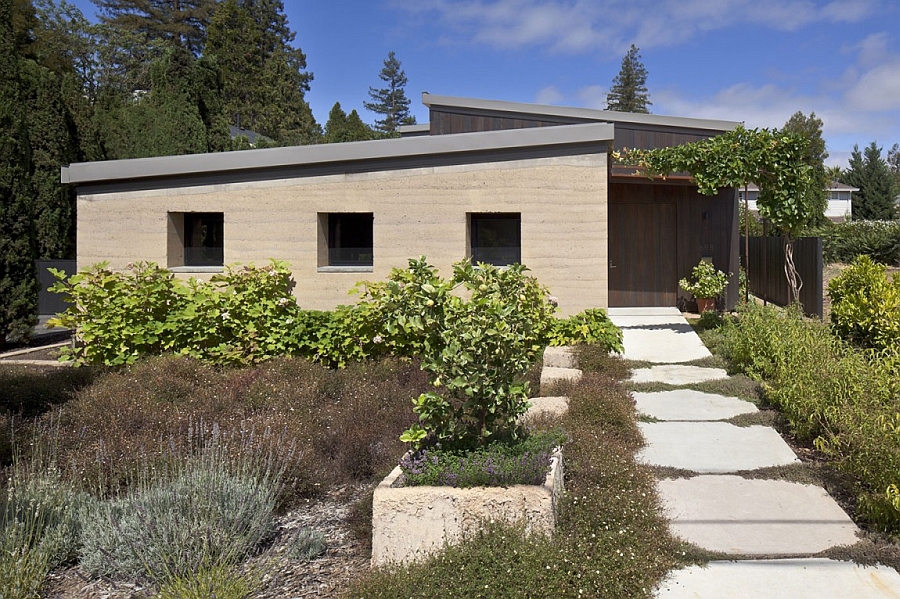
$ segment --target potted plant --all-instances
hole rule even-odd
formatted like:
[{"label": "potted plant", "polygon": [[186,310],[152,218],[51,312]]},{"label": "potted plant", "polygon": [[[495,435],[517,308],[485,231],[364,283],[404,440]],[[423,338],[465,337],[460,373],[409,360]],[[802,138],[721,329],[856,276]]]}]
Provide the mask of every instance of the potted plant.
[{"label": "potted plant", "polygon": [[728,283],[729,275],[716,269],[711,262],[701,260],[692,270],[691,281],[683,277],[679,282],[679,286],[687,292],[692,294],[697,301],[699,313],[715,309],[715,303],[717,298],[722,295]]}]

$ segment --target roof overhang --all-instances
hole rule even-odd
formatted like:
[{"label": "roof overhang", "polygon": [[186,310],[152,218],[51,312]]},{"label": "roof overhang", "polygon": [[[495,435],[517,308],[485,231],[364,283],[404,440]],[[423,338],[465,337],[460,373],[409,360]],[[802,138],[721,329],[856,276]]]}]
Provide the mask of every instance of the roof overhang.
[{"label": "roof overhang", "polygon": [[553,127],[508,130],[329,144],[260,149],[215,153],[78,163],[61,168],[61,182],[67,184],[101,184],[127,180],[164,179],[223,173],[239,175],[243,171],[259,171],[310,166],[347,164],[377,161],[474,154],[556,147],[598,144],[597,152],[606,152],[606,143],[614,139],[614,126],[607,123],[588,123]]},{"label": "roof overhang", "polygon": [[588,121],[595,121],[613,123],[624,123],[663,127],[675,127],[716,131],[732,131],[742,123],[729,121],[666,116],[546,105],[465,98],[458,97],[435,95],[423,92],[421,101],[430,108],[434,106],[444,106],[453,108],[522,115],[537,117],[543,116]]}]

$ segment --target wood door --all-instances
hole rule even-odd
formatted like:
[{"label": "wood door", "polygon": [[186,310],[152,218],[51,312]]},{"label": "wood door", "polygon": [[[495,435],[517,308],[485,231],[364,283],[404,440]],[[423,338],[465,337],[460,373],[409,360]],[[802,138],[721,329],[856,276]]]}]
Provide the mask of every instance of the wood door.
[{"label": "wood door", "polygon": [[676,205],[672,203],[609,203],[609,306],[614,307],[624,307],[675,306],[677,302],[677,236]]}]

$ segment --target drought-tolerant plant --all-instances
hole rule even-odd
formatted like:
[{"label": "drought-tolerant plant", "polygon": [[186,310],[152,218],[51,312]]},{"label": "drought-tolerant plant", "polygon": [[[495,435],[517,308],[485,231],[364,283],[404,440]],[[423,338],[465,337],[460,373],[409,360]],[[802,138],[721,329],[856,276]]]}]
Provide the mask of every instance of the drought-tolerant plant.
[{"label": "drought-tolerant plant", "polygon": [[414,402],[414,409],[420,421],[401,435],[401,440],[412,443],[415,449],[436,443],[447,449],[475,448],[497,440],[511,441],[519,436],[519,418],[528,407],[528,385],[520,380],[543,347],[552,322],[554,307],[549,303],[546,289],[526,273],[524,265],[512,265],[503,269],[487,264],[472,265],[468,260],[455,263],[451,288],[461,288],[465,297],[447,293],[441,320],[433,324],[438,333],[422,359],[422,368],[430,373],[436,391],[421,394]]},{"label": "drought-tolerant plant", "polygon": [[211,564],[201,564],[194,573],[173,575],[162,582],[156,599],[246,599],[252,596],[259,586],[259,580],[256,574],[241,571],[239,566],[231,563],[215,562]]},{"label": "drought-tolerant plant", "polygon": [[303,561],[309,561],[317,557],[325,552],[327,547],[325,536],[321,533],[306,527],[301,527],[293,531],[287,541],[285,553],[288,558]]},{"label": "drought-tolerant plant", "polygon": [[683,278],[679,281],[679,286],[684,290],[691,294],[698,299],[709,299],[718,298],[724,291],[728,283],[728,275],[721,271],[717,270],[711,262],[701,260],[692,270],[691,279]]},{"label": "drought-tolerant plant", "polygon": [[556,319],[553,323],[548,336],[548,344],[554,346],[582,344],[592,344],[602,346],[608,351],[619,353],[624,352],[622,331],[612,323],[605,310],[599,308],[589,309],[564,319]]},{"label": "drought-tolerant plant", "polygon": [[880,349],[900,348],[900,278],[895,275],[889,279],[884,265],[875,263],[869,256],[862,255],[855,258],[850,267],[828,283],[828,292],[832,303],[830,317],[834,331],[840,336],[859,345]]},{"label": "drought-tolerant plant", "polygon": [[429,485],[465,488],[479,486],[505,486],[517,484],[537,485],[544,482],[551,466],[551,453],[565,441],[566,436],[561,433],[534,432],[520,442],[515,444],[493,443],[483,448],[464,452],[447,451],[436,449],[423,449],[405,455],[400,462],[404,485],[409,486]]},{"label": "drought-tolerant plant", "polygon": [[228,449],[229,440],[215,427],[208,433],[199,425],[195,432],[201,445],[192,456],[174,456],[162,467],[148,470],[132,490],[122,497],[99,502],[85,517],[80,565],[90,575],[101,574],[124,580],[142,579],[163,583],[185,577],[203,568],[237,564],[249,555],[274,533],[274,517],[277,506],[282,468],[269,456],[256,455],[251,451],[234,453]]}]

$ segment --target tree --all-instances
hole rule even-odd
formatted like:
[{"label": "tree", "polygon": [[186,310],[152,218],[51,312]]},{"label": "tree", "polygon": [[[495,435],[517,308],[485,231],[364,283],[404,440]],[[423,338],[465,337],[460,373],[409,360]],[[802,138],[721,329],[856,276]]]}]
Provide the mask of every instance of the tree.
[{"label": "tree", "polygon": [[224,112],[229,122],[255,131],[271,138],[279,145],[318,143],[321,139],[321,127],[316,123],[305,96],[314,75],[306,71],[306,57],[300,49],[290,46],[296,35],[288,27],[280,0],[226,0],[219,5],[208,30],[206,56],[213,57],[223,74],[224,88]]},{"label": "tree", "polygon": [[806,162],[808,139],[791,133],[764,129],[747,129],[739,125],[736,129],[708,139],[676,146],[651,149],[629,149],[612,153],[613,160],[642,168],[650,176],[664,176],[677,172],[690,172],[701,194],[714,195],[720,188],[743,187],[749,183],[756,183],[761,191],[756,203],[761,216],[778,228],[785,237],[785,272],[793,301],[799,300],[799,292],[802,285],[793,262],[793,240],[809,220],[815,207],[811,205],[808,190],[811,183],[810,167]]},{"label": "tree", "polygon": [[887,162],[895,181],[895,186],[897,190],[900,190],[900,144],[895,143],[888,152],[887,157]]},{"label": "tree", "polygon": [[164,40],[187,49],[196,55],[201,53],[205,44],[206,30],[216,6],[216,0],[91,0],[100,10],[101,22],[118,30],[142,35],[151,40]]},{"label": "tree", "polygon": [[895,197],[898,193],[888,165],[881,155],[882,149],[873,141],[862,153],[855,144],[843,182],[860,189],[852,194],[852,213],[855,218],[865,220],[889,220],[896,217]]},{"label": "tree", "polygon": [[810,214],[810,219],[806,224],[810,227],[822,225],[826,219],[824,213],[827,206],[827,192],[830,182],[823,162],[828,158],[828,154],[823,136],[823,122],[813,111],[807,118],[800,110],[791,116],[785,124],[782,131],[805,138],[808,142],[804,160],[811,167],[810,174],[811,182],[807,191],[808,197],[804,199],[804,203],[809,206]]},{"label": "tree", "polygon": [[416,124],[415,116],[410,115],[409,109],[411,101],[405,96],[405,87],[407,83],[407,78],[395,53],[390,51],[379,74],[379,78],[388,85],[384,88],[378,89],[370,87],[368,93],[373,102],[364,102],[365,109],[385,117],[375,122],[375,129],[389,135],[395,134],[400,126]]},{"label": "tree", "polygon": [[338,102],[336,102],[329,113],[329,118],[325,126],[324,143],[340,143],[345,142],[370,140],[374,138],[373,132],[362,120],[354,108],[348,116],[343,110]]},{"label": "tree", "polygon": [[610,91],[607,96],[607,109],[613,111],[640,113],[649,113],[648,107],[652,105],[646,85],[647,71],[642,62],[639,49],[633,43],[623,59],[619,73],[613,80]]},{"label": "tree", "polygon": [[38,290],[35,268],[35,250],[32,209],[34,200],[30,174],[30,153],[20,73],[20,59],[17,53],[12,23],[13,0],[0,0],[0,347],[5,345],[8,337],[15,341],[27,338],[36,319]]}]

